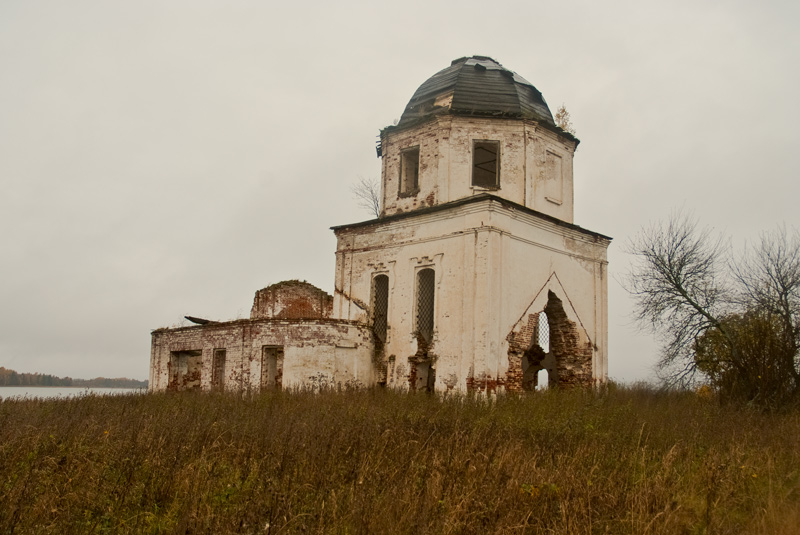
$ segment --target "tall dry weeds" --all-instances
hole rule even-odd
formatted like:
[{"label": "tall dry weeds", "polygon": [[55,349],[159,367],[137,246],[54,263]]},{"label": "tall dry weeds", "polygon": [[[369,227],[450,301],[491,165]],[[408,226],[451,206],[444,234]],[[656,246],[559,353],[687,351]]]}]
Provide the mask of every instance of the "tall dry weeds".
[{"label": "tall dry weeds", "polygon": [[0,533],[561,533],[566,534],[795,533],[800,510],[800,452],[795,444],[800,432],[800,413],[764,414],[736,406],[722,406],[689,393],[663,393],[640,388],[616,388],[602,393],[550,391],[524,397],[479,398],[412,395],[379,390],[312,393],[299,391],[257,395],[211,394],[92,396],[63,400],[7,400],[0,402]]}]

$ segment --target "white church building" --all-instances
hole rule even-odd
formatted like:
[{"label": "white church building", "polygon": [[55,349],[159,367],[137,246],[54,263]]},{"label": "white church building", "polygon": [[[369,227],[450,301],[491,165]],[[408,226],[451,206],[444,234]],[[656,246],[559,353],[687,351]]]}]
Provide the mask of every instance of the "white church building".
[{"label": "white church building", "polygon": [[573,156],[579,140],[557,126],[541,93],[528,81],[486,56],[462,57],[424,82],[413,95],[398,123],[382,130],[378,151],[381,158],[381,216],[375,219],[333,228],[337,241],[334,296],[300,281],[284,281],[256,293],[250,319],[222,322],[194,319],[196,326],[152,331],[150,389],[254,389],[309,386],[378,385],[403,389],[437,391],[524,391],[543,386],[592,386],[607,380],[607,249],[612,238],[579,227],[573,223]]}]

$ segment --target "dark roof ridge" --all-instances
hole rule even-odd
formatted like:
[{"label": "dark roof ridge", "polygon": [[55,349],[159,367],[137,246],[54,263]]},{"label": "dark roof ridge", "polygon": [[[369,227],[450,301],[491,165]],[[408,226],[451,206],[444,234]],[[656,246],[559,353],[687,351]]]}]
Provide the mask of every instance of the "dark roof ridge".
[{"label": "dark roof ridge", "polygon": [[362,227],[381,224],[421,215],[425,215],[485,200],[491,200],[512,209],[522,212],[587,235],[600,239],[613,240],[613,238],[597,232],[592,231],[541,212],[509,200],[489,193],[481,193],[481,194],[454,200],[446,203],[382,217],[355,223],[329,227],[335,232],[342,229]]}]

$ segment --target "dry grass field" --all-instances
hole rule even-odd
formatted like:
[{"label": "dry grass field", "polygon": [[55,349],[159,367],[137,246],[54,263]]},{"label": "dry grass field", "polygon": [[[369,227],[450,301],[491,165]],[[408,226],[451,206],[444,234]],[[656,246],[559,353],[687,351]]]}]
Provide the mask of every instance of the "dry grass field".
[{"label": "dry grass field", "polygon": [[687,392],[659,392],[645,388],[610,387],[605,392],[549,391],[521,397],[482,398],[418,395],[376,390],[313,393],[281,392],[260,395],[198,394],[95,396],[55,400],[5,400],[0,403],[0,534],[173,533],[278,533],[389,534],[393,533],[674,534],[796,534],[800,532],[800,410],[767,414]]}]

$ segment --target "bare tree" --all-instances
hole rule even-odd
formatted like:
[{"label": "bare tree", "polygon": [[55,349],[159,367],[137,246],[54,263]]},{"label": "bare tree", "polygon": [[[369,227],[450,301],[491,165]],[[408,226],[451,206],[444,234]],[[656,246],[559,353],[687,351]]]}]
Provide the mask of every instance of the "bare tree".
[{"label": "bare tree", "polygon": [[783,350],[773,352],[772,360],[775,368],[783,370],[791,376],[795,389],[800,390],[800,295],[800,234],[796,229],[789,233],[784,226],[770,233],[762,233],[759,241],[754,247],[749,247],[735,265],[734,270],[739,289],[738,297],[742,306],[750,310],[759,310],[773,323],[777,323],[776,329],[781,339]]},{"label": "bare tree", "polygon": [[735,266],[735,274],[741,290],[739,300],[749,306],[755,306],[780,318],[788,332],[792,333],[796,340],[800,335],[800,329],[798,313],[800,309],[800,234],[796,231],[789,235],[784,226],[774,232],[762,234],[757,245],[749,248]]},{"label": "bare tree", "polygon": [[641,324],[659,335],[664,344],[659,367],[664,377],[670,381],[684,384],[702,376],[727,395],[768,405],[785,403],[800,395],[800,361],[798,355],[800,344],[800,235],[795,231],[790,235],[783,229],[762,235],[757,245],[749,248],[737,261],[730,261],[729,249],[721,239],[713,237],[708,229],[699,229],[693,218],[677,211],[667,222],[646,228],[629,242],[626,250],[636,258],[624,284],[636,301],[636,317]]},{"label": "bare tree", "polygon": [[571,122],[571,117],[564,104],[562,104],[556,112],[555,117],[555,123],[558,127],[567,132],[574,135],[575,134],[575,130]]},{"label": "bare tree", "polygon": [[360,208],[367,210],[377,218],[381,216],[381,186],[379,180],[372,177],[372,179],[360,176],[357,182],[351,186],[351,191]]},{"label": "bare tree", "polygon": [[694,341],[709,328],[719,327],[723,338],[729,342],[720,321],[728,307],[728,295],[721,269],[726,253],[721,241],[712,237],[708,229],[698,230],[696,220],[677,211],[665,224],[655,224],[643,230],[629,242],[626,250],[636,257],[625,283],[626,289],[634,296],[636,303],[636,318],[640,324],[660,336],[664,345],[659,367],[670,380],[680,382],[692,381],[697,370],[694,358]]}]

